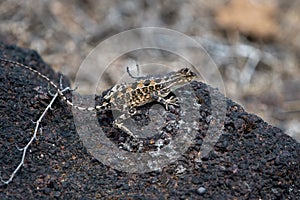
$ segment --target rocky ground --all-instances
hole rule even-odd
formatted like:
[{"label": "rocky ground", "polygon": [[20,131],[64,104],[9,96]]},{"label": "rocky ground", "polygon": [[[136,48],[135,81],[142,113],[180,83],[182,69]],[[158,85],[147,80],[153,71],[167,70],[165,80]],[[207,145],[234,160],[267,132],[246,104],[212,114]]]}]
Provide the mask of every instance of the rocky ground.
[{"label": "rocky ground", "polygon": [[[300,5],[298,0],[283,1],[219,0],[215,1],[195,0],[180,1],[174,0],[135,0],[89,1],[73,0],[59,1],[9,0],[0,2],[0,41],[0,55],[32,66],[51,78],[55,83],[59,83],[60,74],[53,72],[58,71],[65,75],[63,81],[64,85],[72,85],[83,62],[90,53],[102,42],[123,31],[141,27],[162,27],[181,32],[199,43],[208,53],[220,72],[224,89],[217,87],[227,96],[225,110],[221,101],[213,102],[212,94],[224,101],[224,96],[209,85],[197,81],[188,86],[194,91],[194,98],[187,98],[194,107],[188,107],[193,121],[197,122],[192,144],[184,152],[180,158],[158,171],[143,173],[129,173],[114,169],[111,165],[100,162],[94,151],[99,151],[105,155],[111,148],[115,147],[133,155],[143,155],[148,152],[157,152],[157,144],[161,144],[162,150],[168,148],[171,142],[182,134],[178,125],[184,115],[181,107],[164,113],[160,108],[157,116],[149,111],[152,103],[141,108],[142,114],[135,116],[133,121],[141,128],[147,125],[146,133],[161,126],[164,134],[136,140],[110,125],[114,116],[111,112],[98,113],[96,125],[101,127],[105,134],[99,136],[97,130],[91,134],[90,126],[78,126],[78,122],[88,124],[89,118],[81,114],[76,116],[64,102],[57,100],[42,122],[37,141],[30,146],[24,165],[9,185],[0,185],[0,199],[123,199],[226,199],[300,199],[299,188],[300,95],[300,70],[299,66],[300,46]],[[22,152],[17,150],[16,146],[21,147],[28,142],[33,133],[36,121],[52,98],[48,91],[55,92],[46,81],[27,71],[12,64],[1,62],[0,83],[0,173],[5,180],[19,162]],[[180,64],[177,57],[166,55],[166,52],[156,51],[147,52],[140,50],[126,56],[122,56],[112,62],[98,93],[97,102],[101,101],[101,93],[120,80],[128,64],[137,63],[143,65],[150,56],[152,63],[171,68]],[[91,83],[98,82],[99,78],[92,73],[79,78],[80,84],[77,92],[88,97],[95,93]],[[225,127],[217,131],[219,137],[209,154],[204,155],[202,147],[206,144],[207,138],[212,137],[210,127]],[[192,46],[188,46],[191,57],[201,60],[199,67],[204,71],[207,59],[197,53]],[[186,87],[176,91],[184,97],[189,95]],[[112,145],[103,151],[99,146]],[[200,114],[196,116],[192,114],[195,109]],[[105,60],[105,56],[101,54],[98,59]],[[14,44],[32,50],[18,48]],[[93,143],[86,145],[89,138]],[[203,82],[210,77],[202,77]]]},{"label": "rocky ground", "polygon": [[[275,0],[269,1],[233,0],[219,0],[215,1],[195,0],[182,1],[176,0],[135,0],[125,1],[121,0],[105,1],[83,1],[79,0],[55,1],[38,1],[30,0],[26,1],[10,0],[0,2],[0,39],[10,44],[16,44],[22,47],[34,49],[55,69],[66,75],[73,82],[79,67],[86,57],[98,44],[116,34],[133,28],[146,27],[162,27],[171,29],[185,34],[199,42],[212,58],[218,67],[223,79],[226,95],[230,98],[235,100],[245,107],[248,112],[256,113],[269,123],[283,129],[286,133],[299,140],[300,136],[299,94],[300,76],[299,62],[300,48],[300,15],[300,6],[298,0],[282,1]],[[81,80],[80,91],[85,94],[92,94],[89,79],[94,81],[93,77],[86,77]],[[125,59],[119,58],[115,72],[122,71],[129,62]],[[120,73],[110,73],[110,80],[118,80]],[[138,63],[143,64],[141,57],[130,57]],[[166,65],[170,64],[169,60]]]},{"label": "rocky ground", "polygon": [[[76,129],[71,109],[63,101],[57,100],[43,120],[41,125],[42,129],[37,138],[30,147],[24,165],[16,175],[11,183],[7,185],[0,183],[0,199],[152,199],[300,199],[300,144],[281,130],[268,124],[256,115],[247,113],[240,105],[226,98],[226,107],[223,120],[218,120],[222,104],[213,103],[212,96],[222,100],[224,96],[204,83],[192,82],[190,86],[194,92],[195,104],[190,104],[190,109],[196,110],[198,118],[194,119],[196,134],[187,150],[175,161],[165,166],[160,170],[142,173],[129,173],[117,170],[100,162],[88,151],[89,147],[84,146]],[[28,142],[33,133],[36,120],[52,98],[49,94],[49,86],[47,82],[29,71],[9,63],[1,62],[0,83],[0,112],[1,116],[0,133],[0,169],[2,178],[7,179],[9,175],[17,165],[21,158],[21,153],[15,146],[21,147]],[[0,48],[0,56],[29,65],[51,78],[54,82],[58,83],[60,75],[54,72],[50,66],[46,64],[36,52],[1,43]],[[221,132],[220,136],[207,155],[201,155],[201,149],[207,138],[211,136],[210,127],[218,127],[219,122],[222,128],[214,131]],[[116,135],[125,135],[118,130],[110,128],[109,124],[103,125],[107,131]],[[124,144],[119,137],[107,137],[116,145]],[[146,115],[141,115],[135,122],[149,120]],[[150,145],[140,152],[155,151]],[[106,114],[107,121],[112,120],[111,115],[102,113],[102,119]],[[186,91],[178,88],[178,94],[186,95]],[[173,134],[170,139],[180,138],[181,134]],[[68,86],[69,82],[64,76],[63,84]],[[180,117],[180,112],[174,113],[173,117]],[[121,150],[130,152],[131,148]],[[51,93],[56,92],[50,87]],[[162,149],[167,148],[167,143]]]}]

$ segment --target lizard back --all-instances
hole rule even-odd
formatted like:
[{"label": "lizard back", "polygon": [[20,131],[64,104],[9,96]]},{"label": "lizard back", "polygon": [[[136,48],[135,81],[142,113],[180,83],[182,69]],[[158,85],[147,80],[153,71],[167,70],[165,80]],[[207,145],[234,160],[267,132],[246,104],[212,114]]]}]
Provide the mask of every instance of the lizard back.
[{"label": "lizard back", "polygon": [[188,68],[183,68],[178,71],[169,73],[165,75],[161,76],[153,76],[143,77],[137,78],[137,82],[127,84],[125,83],[118,85],[114,86],[104,97],[105,103],[101,106],[105,106],[109,109],[116,109],[124,111],[128,110],[132,108],[138,107],[156,100],[155,96],[166,97],[171,91],[183,86],[184,85],[196,78],[196,74]]}]

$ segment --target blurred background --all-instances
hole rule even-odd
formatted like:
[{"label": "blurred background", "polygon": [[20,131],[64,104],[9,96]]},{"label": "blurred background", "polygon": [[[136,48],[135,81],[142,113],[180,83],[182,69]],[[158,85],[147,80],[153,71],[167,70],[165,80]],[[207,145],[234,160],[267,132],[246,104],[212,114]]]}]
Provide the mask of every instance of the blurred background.
[{"label": "blurred background", "polygon": [[[172,29],[183,33],[198,41],[206,50],[217,65],[222,76],[227,96],[242,105],[248,112],[257,114],[269,123],[282,129],[300,142],[300,1],[296,0],[283,1],[269,0],[216,0],[212,1],[200,0],[133,0],[129,1],[123,0],[94,0],[39,1],[29,0],[24,1],[14,0],[2,1],[0,3],[0,39],[7,43],[36,50],[43,58],[49,64],[57,71],[61,72],[73,80],[81,63],[94,47],[104,40],[120,32],[134,28],[154,26]],[[124,68],[122,61],[119,66]],[[85,91],[89,93],[87,86]]]}]

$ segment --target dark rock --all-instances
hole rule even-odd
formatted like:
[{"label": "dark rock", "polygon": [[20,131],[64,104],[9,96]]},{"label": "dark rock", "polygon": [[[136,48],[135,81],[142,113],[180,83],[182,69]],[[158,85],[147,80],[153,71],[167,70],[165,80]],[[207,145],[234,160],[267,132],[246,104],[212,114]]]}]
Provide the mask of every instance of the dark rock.
[{"label": "dark rock", "polygon": [[[75,128],[71,110],[63,101],[57,100],[42,122],[42,132],[30,147],[25,160],[25,164],[15,176],[12,182],[7,185],[0,183],[0,199],[49,199],[53,198],[66,199],[129,199],[192,199],[266,199],[300,199],[300,144],[277,128],[269,125],[260,118],[247,112],[239,105],[226,98],[226,115],[223,122],[218,121],[219,112],[214,112],[213,107],[219,108],[220,104],[213,104],[212,93],[220,99],[225,98],[215,90],[202,83],[194,82],[191,85],[195,93],[199,106],[194,108],[199,110],[199,118],[194,120],[197,124],[198,133],[195,137],[194,142],[180,158],[159,171],[137,174],[132,174],[115,170],[97,161],[84,147]],[[1,71],[0,76],[0,171],[3,179],[7,179],[20,161],[21,153],[15,146],[23,147],[29,140],[33,132],[35,125],[32,121],[36,121],[51,99],[48,90],[48,83],[29,71],[8,63],[0,62]],[[59,75],[43,62],[39,55],[34,51],[0,43],[0,56],[29,65],[46,75],[56,83],[59,83]],[[205,142],[206,137],[212,137],[216,131],[221,131],[221,135],[215,142],[211,151],[204,157],[198,158],[200,149]],[[116,144],[129,141],[127,151],[130,151],[130,144],[140,144],[133,141],[124,133],[121,141],[115,141],[114,137],[108,138]],[[111,129],[110,116],[106,116],[105,130],[115,135],[119,135],[119,129]],[[147,144],[152,144],[151,139],[162,140],[156,135],[143,144],[141,151],[154,150],[158,147],[147,147]],[[220,123],[224,123],[222,127],[209,132],[209,128]],[[178,173],[179,166],[184,166],[185,170]],[[178,89],[178,93],[186,94],[184,90]],[[67,87],[69,83],[65,77],[64,83]],[[170,134],[171,139],[179,134]],[[171,114],[176,119],[181,116]],[[143,120],[148,120],[146,116],[142,115]],[[55,93],[52,87],[51,92]]]}]

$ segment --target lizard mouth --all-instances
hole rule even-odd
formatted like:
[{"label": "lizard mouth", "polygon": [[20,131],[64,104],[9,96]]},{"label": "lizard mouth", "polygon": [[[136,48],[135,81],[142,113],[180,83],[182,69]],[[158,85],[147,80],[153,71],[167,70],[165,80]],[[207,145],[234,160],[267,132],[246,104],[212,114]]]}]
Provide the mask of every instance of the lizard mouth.
[{"label": "lizard mouth", "polygon": [[190,71],[188,75],[186,77],[187,82],[189,82],[193,80],[197,77],[196,73],[195,73],[191,71]]},{"label": "lizard mouth", "polygon": [[197,77],[196,73],[195,73],[191,71],[190,74],[190,76],[188,78],[190,81],[196,78]]}]

